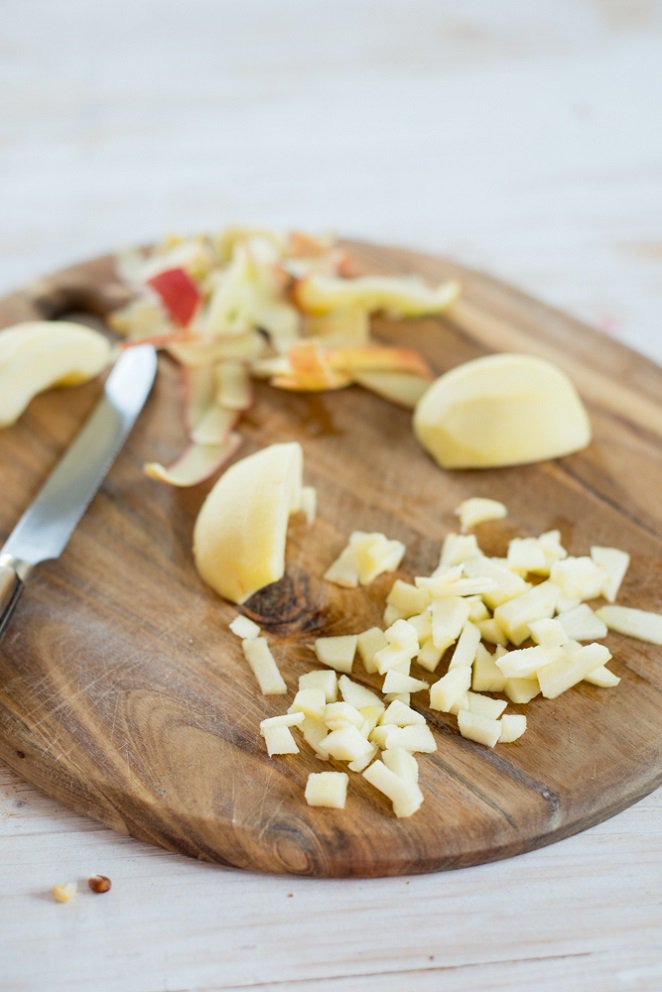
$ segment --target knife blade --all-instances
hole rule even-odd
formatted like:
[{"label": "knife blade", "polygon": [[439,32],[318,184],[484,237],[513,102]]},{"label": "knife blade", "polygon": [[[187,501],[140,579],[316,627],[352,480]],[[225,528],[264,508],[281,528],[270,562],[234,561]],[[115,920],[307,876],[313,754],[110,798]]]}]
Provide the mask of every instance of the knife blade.
[{"label": "knife blade", "polygon": [[15,527],[0,551],[0,634],[8,622],[27,578],[36,564],[59,557],[75,528],[104,479],[128,435],[149,394],[155,377],[157,362],[155,350],[151,345],[140,345],[125,351],[117,361],[105,382],[102,396],[80,431]]}]

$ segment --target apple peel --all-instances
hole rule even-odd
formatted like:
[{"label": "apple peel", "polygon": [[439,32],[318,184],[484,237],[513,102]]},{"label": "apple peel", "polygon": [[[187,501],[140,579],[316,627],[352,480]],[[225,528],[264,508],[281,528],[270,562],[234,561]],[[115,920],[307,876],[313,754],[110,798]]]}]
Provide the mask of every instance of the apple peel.
[{"label": "apple peel", "polygon": [[242,443],[242,439],[237,433],[231,432],[221,443],[213,444],[190,443],[170,466],[166,467],[156,462],[152,462],[144,464],[144,473],[152,479],[177,487],[186,487],[199,484],[218,472],[236,452]]}]

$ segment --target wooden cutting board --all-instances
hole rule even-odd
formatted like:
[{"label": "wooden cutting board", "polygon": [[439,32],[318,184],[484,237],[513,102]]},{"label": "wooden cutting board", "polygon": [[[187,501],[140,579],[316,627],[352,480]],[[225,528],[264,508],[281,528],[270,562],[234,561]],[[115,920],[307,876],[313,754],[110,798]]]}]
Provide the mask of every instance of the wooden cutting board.
[{"label": "wooden cutting board", "polygon": [[[538,698],[525,708],[530,728],[520,741],[491,750],[459,737],[453,716],[425,711],[439,744],[437,753],[419,757],[425,804],[414,818],[398,821],[382,798],[358,775],[352,775],[346,811],[308,808],[302,798],[307,774],[322,767],[303,744],[301,756],[268,759],[258,732],[259,719],[285,710],[285,698],[259,696],[228,623],[237,612],[200,583],[190,553],[193,519],[210,485],[175,491],[142,475],[144,460],[169,461],[182,445],[176,370],[167,358],[161,358],[158,380],[139,422],[60,560],[38,567],[0,644],[0,756],[41,790],[124,833],[194,857],[245,868],[326,876],[372,876],[452,868],[507,857],[570,835],[622,810],[662,782],[662,667],[659,648],[613,634],[608,639],[621,685],[610,691],[583,684],[554,701]],[[245,454],[273,441],[298,440],[304,447],[306,481],[318,488],[319,516],[313,528],[291,525],[286,578],[253,599],[247,612],[264,626],[289,687],[315,663],[310,647],[315,636],[359,631],[380,620],[383,600],[394,576],[382,576],[367,590],[345,591],[323,582],[322,575],[353,529],[380,530],[408,546],[400,576],[426,574],[436,565],[441,538],[456,525],[453,508],[470,494],[497,497],[510,507],[508,520],[480,526],[478,540],[489,554],[503,553],[510,537],[559,527],[571,553],[585,554],[592,543],[629,549],[633,560],[620,597],[622,603],[660,611],[662,580],[660,545],[662,374],[652,363],[577,322],[481,274],[442,260],[388,248],[353,245],[362,269],[384,273],[417,272],[434,281],[456,275],[465,285],[462,299],[447,318],[374,325],[378,337],[418,347],[438,373],[489,351],[521,351],[553,359],[571,375],[589,405],[596,438],[587,451],[557,461],[506,470],[441,472],[415,443],[408,413],[356,388],[321,396],[289,395],[262,385],[243,426]],[[99,383],[38,397],[17,425],[0,433],[0,542],[5,538],[94,405]],[[123,297],[106,257],[57,274],[0,302],[0,324],[83,309],[103,314]],[[358,670],[359,681],[377,684]]]}]

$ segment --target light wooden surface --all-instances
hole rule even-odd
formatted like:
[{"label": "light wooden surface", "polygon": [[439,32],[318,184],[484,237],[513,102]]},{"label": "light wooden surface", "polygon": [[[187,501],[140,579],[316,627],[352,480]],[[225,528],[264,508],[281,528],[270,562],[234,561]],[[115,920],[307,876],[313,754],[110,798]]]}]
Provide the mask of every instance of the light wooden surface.
[{"label": "light wooden surface", "polygon": [[[359,274],[417,272],[434,286],[454,277],[462,284],[462,297],[443,317],[397,322],[375,319],[374,337],[392,345],[405,342],[428,362],[434,376],[497,348],[555,359],[569,374],[587,403],[593,431],[591,446],[558,461],[477,472],[441,472],[412,436],[411,413],[357,387],[311,397],[258,384],[251,412],[238,421],[245,454],[286,439],[302,445],[305,481],[317,490],[319,511],[314,527],[294,519],[289,532],[286,576],[246,601],[243,609],[267,633],[290,694],[266,699],[255,690],[236,636],[227,627],[237,612],[200,581],[190,551],[194,521],[212,482],[182,492],[156,483],[141,472],[151,457],[170,463],[181,446],[180,381],[172,359],[161,356],[158,380],[133,431],[61,557],[37,567],[0,642],[0,757],[44,792],[130,835],[203,860],[275,873],[339,877],[400,875],[477,864],[514,855],[577,832],[626,807],[662,784],[662,678],[657,647],[610,633],[607,642],[620,683],[616,692],[583,685],[555,700],[536,699],[527,708],[527,735],[516,745],[488,749],[459,737],[456,717],[430,710],[425,693],[412,698],[434,732],[438,750],[419,758],[424,807],[413,819],[396,820],[389,805],[360,775],[351,775],[347,809],[319,811],[302,801],[308,775],[324,767],[305,743],[298,757],[269,759],[258,733],[259,720],[286,711],[299,675],[318,666],[312,648],[315,637],[359,632],[381,622],[385,597],[394,580],[432,572],[443,536],[456,528],[455,507],[469,495],[501,499],[510,508],[508,520],[478,528],[479,545],[489,554],[503,554],[510,537],[558,529],[569,552],[583,555],[593,545],[626,547],[633,560],[618,596],[621,603],[662,613],[662,466],[657,455],[662,447],[662,370],[649,360],[504,284],[441,259],[397,249],[350,243],[348,249]],[[36,489],[92,403],[99,384],[72,392],[52,391],[36,398],[19,422],[0,434],[0,457],[6,461],[0,534],[9,533],[26,496]],[[110,299],[119,290],[111,257],[105,257],[42,279],[37,289],[0,300],[0,326],[16,319],[17,306],[36,318],[66,296]],[[381,576],[365,590],[343,590],[321,578],[355,528],[402,540],[408,551],[397,573]],[[383,680],[356,663],[352,675],[358,682],[379,691]],[[412,674],[430,683],[446,672],[451,651],[433,674],[415,665]]]},{"label": "light wooden surface", "polygon": [[[655,0],[560,0],[385,3],[212,2],[87,4],[81,0],[7,0],[3,7],[0,187],[2,194],[0,281],[5,290],[38,274],[129,240],[148,240],[169,228],[195,229],[238,219],[324,228],[447,254],[488,269],[660,358],[662,192],[659,165],[662,149],[662,8]],[[288,881],[200,866],[114,835],[61,809],[3,769],[0,796],[0,968],[3,989],[175,990],[248,988],[321,992],[372,989],[553,989],[658,990],[662,986],[660,793],[582,835],[512,861],[429,877],[359,882]],[[46,893],[51,883],[100,871],[114,878],[113,892],[100,898],[84,892],[71,906],[56,906]]]}]

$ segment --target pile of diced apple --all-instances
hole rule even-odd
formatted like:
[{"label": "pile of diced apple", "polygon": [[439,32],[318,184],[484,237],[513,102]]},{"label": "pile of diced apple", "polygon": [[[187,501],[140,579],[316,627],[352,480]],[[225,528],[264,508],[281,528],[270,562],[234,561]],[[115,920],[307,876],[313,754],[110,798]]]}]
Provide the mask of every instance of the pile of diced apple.
[{"label": "pile of diced apple", "polygon": [[118,271],[134,292],[132,302],[111,316],[111,326],[128,339],[127,344],[148,341],[165,350],[181,366],[187,446],[171,466],[148,462],[144,470],[153,478],[178,486],[190,486],[214,474],[233,456],[242,440],[236,429],[241,415],[253,402],[252,379],[265,379],[282,390],[313,392],[342,389],[355,383],[403,406],[413,408],[432,381],[431,369],[418,353],[408,348],[383,346],[371,339],[370,316],[378,311],[393,319],[441,313],[460,293],[455,281],[432,287],[416,276],[357,276],[351,256],[332,238],[316,238],[297,232],[286,235],[258,229],[233,228],[214,237],[170,238],[150,253],[126,252],[118,259]]},{"label": "pile of diced apple", "polygon": [[[617,686],[620,680],[607,666],[612,653],[600,642],[611,628],[662,644],[662,616],[610,604],[595,612],[585,601],[601,597],[613,604],[629,563],[628,554],[615,548],[593,547],[589,556],[569,556],[558,531],[510,540],[505,558],[487,557],[469,527],[506,516],[506,506],[495,500],[474,498],[463,502],[457,510],[464,533],[451,533],[444,539],[438,565],[431,575],[393,583],[385,604],[384,628],[376,626],[362,632],[319,638],[310,647],[318,662],[327,667],[303,674],[287,712],[264,719],[259,727],[270,756],[299,753],[294,729],[321,761],[345,765],[348,772],[359,773],[391,801],[396,817],[411,816],[423,803],[415,754],[434,752],[438,746],[425,718],[425,709],[455,715],[461,736],[490,748],[519,740],[526,730],[527,718],[522,712],[505,713],[509,702],[521,706],[540,696],[553,700],[582,681],[601,688]],[[356,532],[324,577],[348,589],[370,583],[377,575],[398,568],[405,546],[380,534]],[[288,690],[269,647],[256,624],[239,615],[230,626],[242,640],[244,652],[263,693],[285,695]],[[304,798],[311,805],[344,808],[349,779],[346,771],[311,773]],[[372,687],[360,684],[354,671],[357,656]],[[420,675],[432,673],[435,681],[411,673],[412,665],[418,665]]]}]

